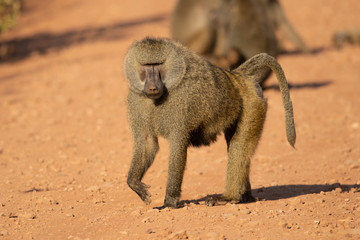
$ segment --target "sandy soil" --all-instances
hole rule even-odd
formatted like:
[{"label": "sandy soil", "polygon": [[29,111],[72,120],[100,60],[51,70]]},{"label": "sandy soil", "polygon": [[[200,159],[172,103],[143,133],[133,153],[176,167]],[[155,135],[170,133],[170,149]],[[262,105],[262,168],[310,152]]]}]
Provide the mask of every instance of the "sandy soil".
[{"label": "sandy soil", "polygon": [[267,83],[268,113],[262,138],[252,162],[251,177],[253,193],[259,200],[255,203],[207,207],[203,199],[209,194],[221,194],[224,184],[226,160],[225,140],[221,139],[210,147],[189,150],[187,168],[184,179],[181,199],[184,206],[179,209],[155,209],[163,204],[167,173],[168,143],[164,140],[160,141],[160,152],[144,180],[151,188],[153,202],[148,207],[125,185],[132,152],[132,144],[125,103],[128,88],[123,73],[123,59],[127,49],[132,42],[145,36],[169,36],[170,16],[176,0],[153,1],[108,0],[96,1],[53,0],[49,1],[25,0],[24,12],[17,27],[7,34],[0,36],[0,43],[15,43],[16,58],[0,63],[0,239],[267,239],[360,239],[360,53],[360,46],[347,46],[340,50],[332,48],[331,39],[333,32],[358,26],[360,19],[360,2],[356,0],[325,0],[281,1],[289,18],[311,49],[317,50],[316,55],[290,54],[280,56],[279,60],[292,87],[291,94],[294,105],[297,134],[296,151],[286,142],[283,111],[280,95],[273,76]]}]

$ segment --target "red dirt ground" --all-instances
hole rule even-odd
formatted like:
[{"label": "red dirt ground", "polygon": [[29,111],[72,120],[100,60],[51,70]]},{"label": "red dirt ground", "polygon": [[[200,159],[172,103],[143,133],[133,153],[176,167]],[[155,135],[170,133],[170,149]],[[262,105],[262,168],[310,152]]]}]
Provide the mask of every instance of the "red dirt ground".
[{"label": "red dirt ground", "polygon": [[286,142],[283,110],[280,96],[274,76],[267,83],[268,113],[262,138],[252,162],[251,175],[253,194],[260,200],[255,203],[207,207],[203,200],[208,194],[221,194],[224,184],[226,160],[226,144],[222,137],[210,147],[189,150],[181,200],[185,206],[179,209],[154,209],[163,203],[167,173],[168,144],[164,139],[160,141],[161,150],[144,179],[151,186],[152,202],[148,207],[127,187],[126,180],[132,153],[132,144],[125,101],[128,90],[123,71],[123,60],[129,44],[147,35],[169,37],[170,17],[176,0],[153,1],[108,0],[96,1],[53,0],[47,1],[25,0],[24,11],[16,28],[0,37],[1,43],[17,39],[17,58],[0,64],[0,239],[246,239],[360,239],[360,56],[360,46],[346,46],[340,50],[332,48],[331,37],[335,31],[357,27],[360,22],[360,2],[356,0],[325,0],[281,1],[290,20],[312,50],[317,49],[316,55],[290,54],[280,56],[279,60],[292,87],[291,94],[294,106],[297,135],[296,151]]}]

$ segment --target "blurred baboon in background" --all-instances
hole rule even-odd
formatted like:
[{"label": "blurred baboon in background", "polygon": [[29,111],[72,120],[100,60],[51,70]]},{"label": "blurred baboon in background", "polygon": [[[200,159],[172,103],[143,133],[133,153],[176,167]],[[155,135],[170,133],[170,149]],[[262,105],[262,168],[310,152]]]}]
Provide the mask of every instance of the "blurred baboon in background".
[{"label": "blurred baboon in background", "polygon": [[246,60],[261,52],[265,52],[272,56],[276,57],[278,55],[277,40],[265,8],[258,0],[223,0],[218,12],[219,19],[217,20],[218,38],[218,44],[215,49],[214,54],[216,58],[223,57],[228,60],[229,66],[231,69],[235,68]]},{"label": "blurred baboon in background", "polygon": [[230,69],[234,69],[246,60],[258,53],[265,52],[275,57],[279,54],[279,44],[275,32],[279,32],[294,43],[297,47],[303,51],[307,51],[306,46],[288,21],[278,1],[272,0],[179,0],[175,8],[172,21],[172,37],[181,42],[196,52],[205,56],[213,63],[223,68]]},{"label": "blurred baboon in background", "polygon": [[307,53],[309,52],[309,50],[305,43],[300,36],[296,31],[288,20],[278,0],[260,0],[265,7],[266,10],[271,23],[278,37],[279,45],[279,50],[283,50],[282,47],[282,42],[287,40],[291,42],[294,46],[294,47],[302,52]]},{"label": "blurred baboon in background", "polygon": [[218,13],[217,13],[222,1],[223,0],[179,0],[175,8],[172,18],[172,37],[196,52],[203,55],[213,53],[216,42],[217,34],[216,35],[217,30],[215,24]]},{"label": "blurred baboon in background", "polygon": [[[179,0],[173,15],[172,28],[172,35],[174,39],[178,40],[196,52],[208,58],[213,64],[226,69],[234,69],[251,57],[259,53],[264,52],[276,57],[278,53],[276,36],[272,26],[269,21],[264,5],[260,4],[259,0],[212,0],[208,1],[204,0],[195,1],[191,0]],[[269,68],[268,71],[264,71],[264,75],[261,80],[262,82],[271,72]]]},{"label": "blurred baboon in background", "polygon": [[209,58],[212,62],[221,67],[231,69],[236,67],[247,59],[256,54],[262,52],[266,52],[275,57],[277,54],[277,44],[276,37],[265,11],[263,5],[257,6],[257,0],[201,0],[197,1],[189,0],[179,0],[173,15],[172,28],[172,35],[174,39],[178,40],[196,52]]},{"label": "blurred baboon in background", "polygon": [[333,36],[333,42],[336,47],[339,48],[343,47],[346,43],[349,44],[351,44],[360,45],[360,27],[358,27],[348,30],[344,30],[336,32]]}]

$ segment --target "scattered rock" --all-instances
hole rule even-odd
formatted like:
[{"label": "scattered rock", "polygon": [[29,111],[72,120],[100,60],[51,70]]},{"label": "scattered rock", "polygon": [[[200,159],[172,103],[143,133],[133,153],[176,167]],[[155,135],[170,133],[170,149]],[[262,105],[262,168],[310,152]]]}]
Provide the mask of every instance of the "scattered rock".
[{"label": "scattered rock", "polygon": [[252,213],[251,210],[247,209],[244,210],[240,212],[242,212],[246,214],[251,214]]},{"label": "scattered rock", "polygon": [[214,232],[208,232],[206,235],[207,239],[215,240],[219,239],[219,234]]},{"label": "scattered rock", "polygon": [[153,208],[154,209],[150,209],[146,212],[149,213],[158,213],[161,211],[159,209]]},{"label": "scattered rock", "polygon": [[95,204],[105,203],[105,201],[100,199],[95,198],[91,201]]},{"label": "scattered rock", "polygon": [[354,122],[353,124],[352,122],[351,128],[355,130],[355,129],[359,129],[359,123],[358,122]]},{"label": "scattered rock", "polygon": [[51,197],[41,197],[37,199],[36,202],[38,204],[46,204],[53,205],[57,205],[60,203],[53,198]]},{"label": "scattered rock", "polygon": [[149,218],[151,217],[147,217],[143,219],[140,221],[143,223],[147,223],[154,222]]},{"label": "scattered rock", "polygon": [[10,212],[9,214],[9,218],[18,218],[18,215],[14,213]]},{"label": "scattered rock", "polygon": [[182,230],[174,233],[172,233],[166,238],[171,239],[181,240],[184,239],[188,239],[188,236],[186,230]]},{"label": "scattered rock", "polygon": [[231,204],[230,206],[233,210],[238,211],[240,211],[240,208],[238,204]]},{"label": "scattered rock", "polygon": [[233,219],[237,217],[237,214],[235,213],[223,213],[223,218],[226,219]]},{"label": "scattered rock", "polygon": [[143,212],[139,210],[136,210],[130,213],[132,214],[130,215],[135,216],[139,216],[143,215]]},{"label": "scattered rock", "polygon": [[85,191],[96,192],[101,190],[102,189],[98,186],[92,186],[87,188],[86,187]]},{"label": "scattered rock", "polygon": [[279,211],[278,209],[278,214],[285,214],[285,211],[284,211],[280,209]]},{"label": "scattered rock", "polygon": [[355,228],[353,229],[346,229],[339,232],[339,233],[350,237],[351,239],[353,236],[353,239],[359,239],[360,237],[360,228]]},{"label": "scattered rock", "polygon": [[280,226],[283,228],[288,228],[288,223],[286,221],[282,220],[283,221],[279,221],[278,224]]},{"label": "scattered rock", "polygon": [[335,188],[340,188],[341,186],[341,185],[337,179],[331,179],[329,182],[330,185]]}]

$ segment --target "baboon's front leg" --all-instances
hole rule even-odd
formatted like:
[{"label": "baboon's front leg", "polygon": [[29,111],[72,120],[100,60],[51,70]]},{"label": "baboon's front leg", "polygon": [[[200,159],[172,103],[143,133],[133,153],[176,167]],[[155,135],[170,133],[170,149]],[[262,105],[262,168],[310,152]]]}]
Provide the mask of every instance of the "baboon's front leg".
[{"label": "baboon's front leg", "polygon": [[151,194],[147,190],[150,186],[145,184],[141,182],[142,179],[147,170],[151,165],[159,148],[157,138],[152,136],[142,136],[144,137],[139,136],[134,138],[134,151],[130,169],[128,175],[127,182],[130,188],[137,193],[142,200],[147,204],[151,204],[151,197],[150,199]]}]

